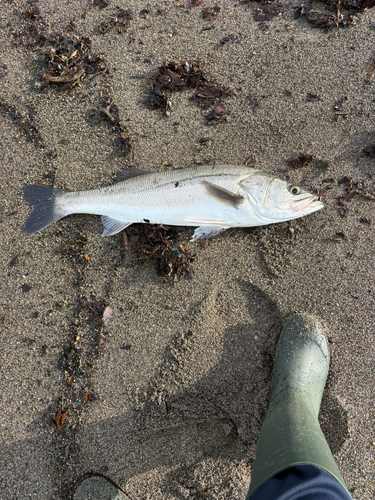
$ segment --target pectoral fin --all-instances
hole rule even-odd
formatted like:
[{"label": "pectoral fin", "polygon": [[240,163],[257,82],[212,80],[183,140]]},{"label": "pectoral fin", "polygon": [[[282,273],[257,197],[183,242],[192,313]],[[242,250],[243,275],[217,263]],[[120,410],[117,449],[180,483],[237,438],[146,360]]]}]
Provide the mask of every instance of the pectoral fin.
[{"label": "pectoral fin", "polygon": [[227,190],[226,189],[211,183],[207,181],[202,182],[206,190],[207,194],[222,203],[230,206],[236,208],[246,199],[242,196]]},{"label": "pectoral fin", "polygon": [[101,216],[101,221],[104,227],[104,232],[103,230],[102,236],[111,236],[116,234],[127,227],[133,223],[129,222],[119,221],[106,216]]},{"label": "pectoral fin", "polygon": [[196,228],[192,238],[191,238],[190,242],[194,242],[198,240],[203,239],[209,238],[215,236],[225,229],[229,229],[226,227],[216,227],[203,226]]}]

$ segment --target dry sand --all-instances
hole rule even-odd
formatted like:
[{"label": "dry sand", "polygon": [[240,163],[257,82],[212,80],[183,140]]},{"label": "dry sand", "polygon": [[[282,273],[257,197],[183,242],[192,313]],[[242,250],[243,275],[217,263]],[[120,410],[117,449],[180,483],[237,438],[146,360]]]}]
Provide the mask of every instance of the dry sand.
[{"label": "dry sand", "polygon": [[[90,37],[93,54],[101,54],[110,76],[92,75],[66,94],[59,87],[37,88],[46,70],[42,61],[51,44],[18,44],[30,32],[26,1],[3,1],[0,10],[0,56],[1,112],[1,286],[0,499],[70,499],[76,484],[90,473],[104,474],[134,499],[242,499],[248,488],[260,426],[266,412],[275,348],[285,317],[297,310],[316,314],[330,326],[331,366],[320,421],[353,499],[369,500],[375,497],[374,308],[374,201],[355,195],[343,218],[336,201],[347,189],[337,181],[348,175],[374,193],[374,159],[363,156],[363,148],[374,142],[374,82],[367,79],[367,66],[374,58],[374,10],[364,12],[355,27],[315,31],[304,18],[294,20],[294,4],[287,4],[285,12],[262,26],[252,17],[259,4],[219,0],[192,7],[187,0],[154,2],[118,1],[101,10],[90,1],[36,1],[47,30]],[[104,240],[98,216],[71,216],[37,235],[26,236],[20,231],[31,210],[22,197],[23,184],[40,181],[75,190],[110,184],[121,169],[136,165],[151,171],[202,163],[241,164],[252,154],[256,167],[308,187],[326,188],[325,210],[294,222],[246,230],[229,230],[205,245],[190,245],[196,255],[193,277],[170,282],[158,276],[153,265],[132,266],[133,255],[124,249],[122,234]],[[149,80],[163,61],[183,58],[201,61],[208,73],[235,91],[223,101],[231,114],[227,123],[207,126],[204,112],[190,99],[193,89],[171,95],[173,110],[169,118],[140,104]],[[112,96],[133,141],[132,155],[124,158],[114,144],[116,134],[95,111],[101,95]],[[96,26],[116,13],[116,4],[133,11],[127,32],[99,35]],[[45,145],[29,140],[24,127],[8,110],[18,111],[26,120],[31,110]],[[109,306],[114,310],[105,343],[98,349],[101,320],[94,307]],[[294,172],[285,161],[306,152],[315,160]],[[202,19],[202,7],[222,7],[213,23]],[[58,408],[69,411],[60,432],[52,421]],[[82,236],[79,256],[62,250]],[[193,231],[184,228],[173,241],[176,245],[186,242]],[[260,101],[255,113],[246,98],[250,96]],[[67,32],[68,22],[74,21],[73,32]]]}]

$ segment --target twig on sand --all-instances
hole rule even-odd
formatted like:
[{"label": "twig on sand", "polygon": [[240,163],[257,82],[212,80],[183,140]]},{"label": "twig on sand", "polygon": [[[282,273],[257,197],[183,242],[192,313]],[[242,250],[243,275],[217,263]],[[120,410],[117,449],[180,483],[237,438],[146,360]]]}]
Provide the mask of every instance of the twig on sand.
[{"label": "twig on sand", "polygon": [[49,74],[45,75],[44,80],[45,78],[46,83],[69,83],[74,82],[79,79],[85,75],[85,71],[86,70],[82,69],[78,71],[78,72],[71,76],[70,75],[60,76],[50,76]]},{"label": "twig on sand", "polygon": [[110,103],[107,107],[97,106],[97,111],[99,114],[103,114],[108,117],[112,122],[113,120],[114,122],[115,118],[110,112],[111,105]]}]

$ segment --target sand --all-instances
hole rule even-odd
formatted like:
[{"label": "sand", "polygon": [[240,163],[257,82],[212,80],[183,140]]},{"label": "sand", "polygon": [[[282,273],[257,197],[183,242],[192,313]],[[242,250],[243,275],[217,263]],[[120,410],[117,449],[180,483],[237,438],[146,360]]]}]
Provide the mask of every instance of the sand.
[{"label": "sand", "polygon": [[[294,20],[294,4],[285,4],[285,12],[262,25],[253,18],[259,4],[217,0],[193,8],[188,1],[117,1],[102,9],[87,1],[36,1],[42,19],[30,19],[24,12],[31,7],[27,1],[3,2],[0,9],[1,177],[1,289],[0,498],[70,499],[79,480],[95,472],[111,479],[133,499],[242,499],[248,490],[258,435],[267,407],[275,349],[285,319],[295,311],[314,313],[328,324],[331,353],[330,371],[320,416],[322,427],[353,499],[370,500],[375,496],[374,311],[374,201],[355,194],[344,212],[337,202],[349,189],[338,181],[349,175],[361,188],[374,193],[375,160],[363,154],[363,149],[374,142],[374,84],[366,70],[374,57],[374,10],[362,13],[357,24],[348,28],[313,29],[303,16]],[[87,215],[71,216],[40,233],[26,237],[21,229],[31,210],[21,195],[25,183],[43,182],[74,191],[111,184],[120,170],[133,166],[155,171],[203,163],[242,164],[251,154],[256,167],[305,187],[326,189],[325,208],[311,216],[281,225],[226,231],[205,245],[189,244],[194,255],[193,274],[174,281],[159,276],[153,263],[134,266],[134,254],[125,250],[122,234],[102,239],[100,218]],[[207,73],[235,91],[222,101],[229,113],[227,122],[207,126],[206,111],[192,102],[193,88],[171,94],[171,116],[147,109],[139,100],[147,93],[149,80],[163,61],[181,58],[200,61]],[[109,75],[92,74],[66,93],[55,85],[40,89],[46,69],[43,60],[52,43],[36,43],[31,23],[44,23],[48,31],[90,38],[93,54],[101,54]],[[134,146],[129,156],[123,156],[115,144],[117,130],[94,111],[105,97],[112,97]],[[111,29],[106,36],[98,33],[97,26],[115,15],[117,5],[132,11],[130,26],[123,34]],[[312,155],[313,161],[295,170],[285,162],[302,154]],[[173,245],[185,245],[194,230],[182,229],[173,237]],[[203,7],[222,7],[214,22],[202,19]],[[103,331],[101,314],[107,305],[113,312],[109,325]]]}]

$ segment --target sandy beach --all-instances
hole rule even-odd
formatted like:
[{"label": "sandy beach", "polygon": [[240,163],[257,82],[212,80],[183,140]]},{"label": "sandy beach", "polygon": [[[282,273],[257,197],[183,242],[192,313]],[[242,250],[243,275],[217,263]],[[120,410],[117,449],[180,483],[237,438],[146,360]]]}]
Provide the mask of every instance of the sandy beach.
[{"label": "sandy beach", "polygon": [[[265,5],[237,0],[192,2],[187,0],[149,1],[3,1],[0,11],[0,194],[1,198],[0,349],[0,492],[1,499],[72,500],[76,485],[89,474],[101,474],[116,483],[132,500],[244,499],[249,485],[259,433],[267,408],[275,351],[283,324],[293,312],[311,312],[323,320],[329,331],[331,365],[320,415],[321,425],[353,500],[372,500],[375,495],[375,341],[375,150],[374,69],[375,9],[358,12],[346,27],[332,21],[338,12],[319,2],[309,7],[325,13],[326,27],[315,28],[298,3],[283,2]],[[179,228],[162,231],[167,243],[153,256],[157,228],[140,225],[104,239],[99,216],[71,215],[38,234],[27,236],[21,230],[31,211],[22,194],[25,184],[43,183],[76,191],[112,184],[121,170],[135,167],[154,172],[200,164],[241,164],[245,163],[319,193],[326,206],[319,212],[290,222],[248,229],[231,229],[206,242],[189,243],[194,228]],[[197,98],[193,86],[168,92],[168,109],[147,107],[150,83],[166,60],[178,64],[180,60],[200,65],[204,74],[230,93],[211,99]],[[60,84],[44,79],[55,75],[59,64],[72,70]],[[188,262],[178,273],[174,249],[180,249]],[[221,106],[221,118],[213,118],[216,107]],[[350,11],[342,9],[343,20],[349,20]]]}]

